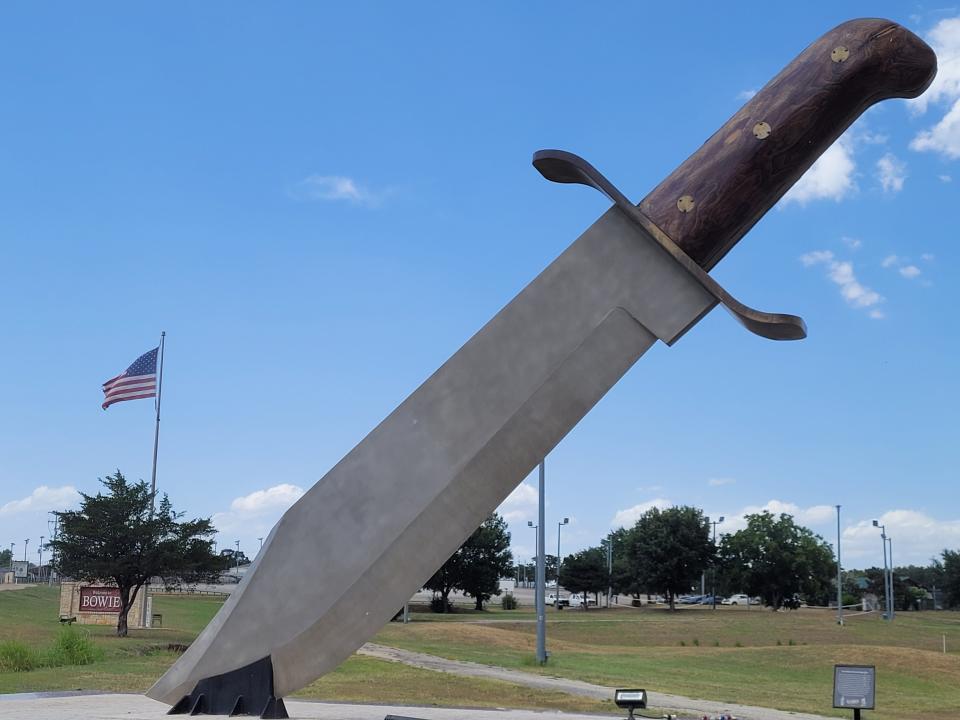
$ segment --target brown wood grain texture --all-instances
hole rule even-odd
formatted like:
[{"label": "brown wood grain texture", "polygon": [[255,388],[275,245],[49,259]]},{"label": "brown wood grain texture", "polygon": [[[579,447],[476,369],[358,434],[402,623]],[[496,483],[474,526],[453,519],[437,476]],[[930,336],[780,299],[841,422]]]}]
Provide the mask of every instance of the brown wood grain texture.
[{"label": "brown wood grain texture", "polygon": [[706,269],[712,268],[786,192],[817,159],[868,107],[886,98],[915,98],[927,88],[936,73],[936,55],[920,38],[894,22],[881,19],[856,19],[838,26],[813,43],[771,81],[639,204],[640,209],[666,232],[689,256]]}]

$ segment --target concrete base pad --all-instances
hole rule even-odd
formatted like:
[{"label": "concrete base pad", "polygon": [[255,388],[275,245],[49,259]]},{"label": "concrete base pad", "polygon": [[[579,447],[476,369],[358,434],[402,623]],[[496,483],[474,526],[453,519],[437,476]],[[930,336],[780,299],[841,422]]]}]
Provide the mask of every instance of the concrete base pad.
[{"label": "concrete base pad", "polygon": [[[156,720],[165,719],[169,706],[141,695],[125,694],[81,695],[22,694],[0,696],[0,720]],[[605,716],[570,714],[552,711],[538,712],[523,710],[488,710],[377,705],[361,705],[303,701],[284,699],[290,718],[308,720],[382,720],[388,714],[409,716],[431,720],[506,720],[509,711],[509,720],[550,720],[554,718],[566,720],[594,720]]]}]

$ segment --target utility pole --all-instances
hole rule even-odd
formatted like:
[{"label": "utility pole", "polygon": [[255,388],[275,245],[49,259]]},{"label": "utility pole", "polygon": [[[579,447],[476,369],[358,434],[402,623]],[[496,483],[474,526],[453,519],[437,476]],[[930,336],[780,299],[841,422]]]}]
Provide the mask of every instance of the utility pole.
[{"label": "utility pole", "polygon": [[891,601],[889,608],[889,619],[892,621],[895,617],[896,613],[895,606],[895,600],[894,567],[892,552],[892,538],[888,537],[887,541],[889,548],[889,561],[890,567],[889,578],[890,592],[889,594]]},{"label": "utility pole", "polygon": [[885,609],[884,618],[888,620],[892,620],[891,611],[890,585],[887,560],[887,546],[885,529],[885,525],[881,525],[877,519],[872,521],[873,526],[881,529],[881,536],[883,549],[884,567],[884,579]]},{"label": "utility pole", "polygon": [[837,621],[839,625],[844,626],[843,614],[842,593],[841,547],[840,511],[842,505],[836,505],[837,515],[837,543],[836,547],[837,565],[837,608],[838,616]]},{"label": "utility pole", "polygon": [[235,555],[236,565],[236,572],[238,583],[240,579],[239,568],[239,549],[240,541],[236,539],[235,543],[236,549]]},{"label": "utility pole", "polygon": [[41,535],[39,539],[38,556],[38,580],[42,580],[43,567],[42,560],[43,544],[44,536]]},{"label": "utility pole", "polygon": [[[712,610],[716,610],[716,565],[715,562],[712,571],[712,588],[711,592]],[[724,521],[724,516],[720,516],[717,521],[711,521],[713,532],[713,539],[712,541],[715,548],[716,546],[716,526]]]}]

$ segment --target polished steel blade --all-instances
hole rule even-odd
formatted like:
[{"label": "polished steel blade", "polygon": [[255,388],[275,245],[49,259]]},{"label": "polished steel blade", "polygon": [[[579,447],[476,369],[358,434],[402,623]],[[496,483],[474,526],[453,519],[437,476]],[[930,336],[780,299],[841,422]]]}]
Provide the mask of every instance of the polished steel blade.
[{"label": "polished steel blade", "polygon": [[271,656],[276,696],[289,694],[336,667],[382,627],[658,338],[672,342],[717,304],[715,298],[617,207],[610,209],[285,513],[269,536],[244,580],[190,648],[149,691],[148,696],[173,704],[199,681]]}]

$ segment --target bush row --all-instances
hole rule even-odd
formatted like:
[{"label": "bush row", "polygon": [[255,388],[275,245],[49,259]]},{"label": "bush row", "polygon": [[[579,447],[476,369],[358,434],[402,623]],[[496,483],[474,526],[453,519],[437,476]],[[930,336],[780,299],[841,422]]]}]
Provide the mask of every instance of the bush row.
[{"label": "bush row", "polygon": [[52,645],[44,650],[38,650],[14,640],[0,642],[0,672],[24,672],[43,667],[54,667],[70,665],[86,665],[103,658],[103,650],[94,644],[87,633],[68,626],[61,629]]}]

